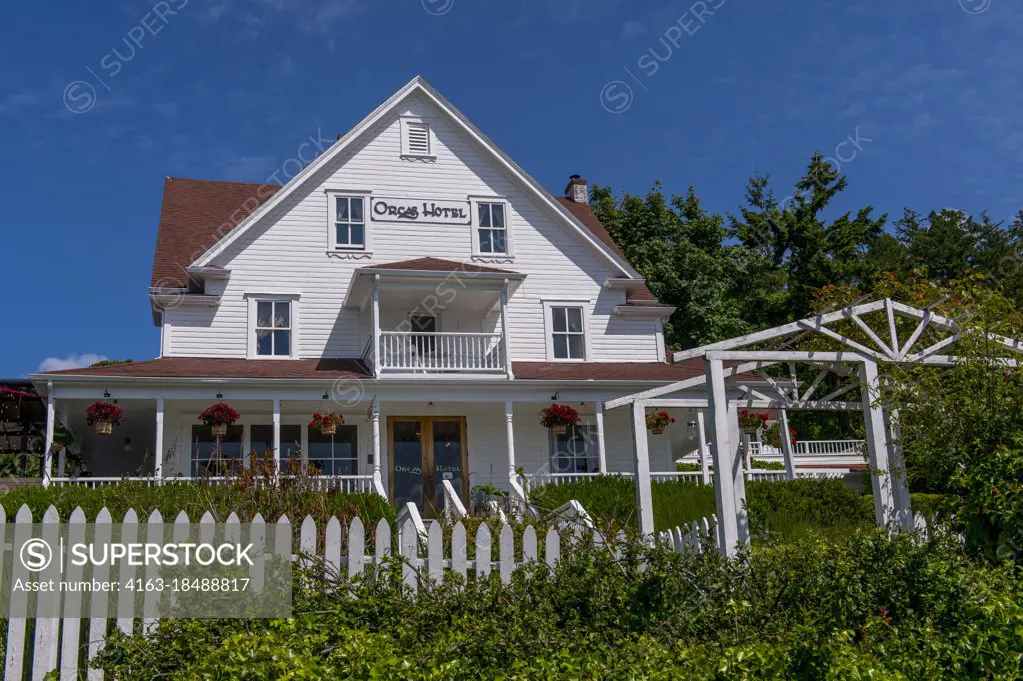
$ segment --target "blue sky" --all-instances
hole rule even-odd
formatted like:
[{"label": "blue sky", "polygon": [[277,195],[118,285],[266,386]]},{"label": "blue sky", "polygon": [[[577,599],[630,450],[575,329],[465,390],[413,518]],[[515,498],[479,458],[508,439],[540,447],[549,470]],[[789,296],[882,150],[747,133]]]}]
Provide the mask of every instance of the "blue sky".
[{"label": "blue sky", "polygon": [[158,354],[158,331],[151,323],[147,293],[164,176],[263,181],[311,135],[343,132],[419,72],[550,190],[559,192],[572,172],[619,189],[644,192],[657,178],[676,193],[693,184],[708,209],[735,212],[748,176],[770,171],[783,197],[815,149],[840,158],[850,184],[842,206],[874,205],[882,212],[953,207],[1006,219],[1023,207],[1023,6],[1008,0],[933,0],[927,3],[848,0],[649,2],[634,0],[179,0],[70,3],[41,0],[0,6],[0,146],[4,158],[2,251],[7,268],[0,347],[0,376],[24,375],[40,367],[82,362],[81,354],[145,360]]}]

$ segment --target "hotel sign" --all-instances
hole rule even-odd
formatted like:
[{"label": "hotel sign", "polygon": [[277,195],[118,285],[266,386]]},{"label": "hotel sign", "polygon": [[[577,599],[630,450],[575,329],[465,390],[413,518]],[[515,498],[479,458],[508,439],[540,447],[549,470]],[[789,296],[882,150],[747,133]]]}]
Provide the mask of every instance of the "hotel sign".
[{"label": "hotel sign", "polygon": [[378,197],[371,199],[371,215],[374,222],[401,222],[464,225],[471,224],[471,209],[468,201],[439,201],[415,199]]}]

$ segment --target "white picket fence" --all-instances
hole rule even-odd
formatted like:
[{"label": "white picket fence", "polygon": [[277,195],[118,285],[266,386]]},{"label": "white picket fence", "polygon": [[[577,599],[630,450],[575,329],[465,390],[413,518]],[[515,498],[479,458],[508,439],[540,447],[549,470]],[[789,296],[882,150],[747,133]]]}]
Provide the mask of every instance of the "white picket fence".
[{"label": "white picket fence", "polygon": [[717,519],[715,514],[709,520],[705,517],[700,522],[694,521],[687,526],[677,526],[671,530],[659,532],[658,537],[659,542],[662,546],[672,549],[679,554],[688,550],[699,552],[716,549],[717,545],[716,535],[717,529]]}]

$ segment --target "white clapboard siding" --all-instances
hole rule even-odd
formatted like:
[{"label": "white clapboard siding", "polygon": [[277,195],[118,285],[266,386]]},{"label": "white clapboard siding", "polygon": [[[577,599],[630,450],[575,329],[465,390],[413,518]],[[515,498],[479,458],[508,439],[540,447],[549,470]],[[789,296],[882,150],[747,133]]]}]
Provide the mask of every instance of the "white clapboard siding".
[{"label": "white clapboard siding", "polygon": [[[527,524],[521,531],[521,553],[515,552],[516,529],[503,523],[495,537],[490,527],[481,523],[472,538],[461,520],[451,527],[449,544],[445,544],[443,525],[431,520],[425,534],[417,524],[413,513],[404,513],[396,530],[404,584],[411,591],[430,583],[442,584],[450,571],[463,578],[482,579],[493,577],[508,585],[516,570],[533,563],[555,569],[564,551],[558,528],[545,529],[542,538],[535,527]],[[63,617],[36,618],[34,637],[26,639],[26,618],[9,618],[4,681],[20,681],[30,670],[32,679],[42,679],[50,670],[59,669],[62,678],[78,678],[81,659],[94,660],[111,625],[125,632],[152,632],[159,622],[153,617],[143,618],[133,591],[123,591],[112,597],[91,598],[84,617],[71,616],[82,602],[81,591],[53,595],[64,600],[51,603],[51,612],[63,612]],[[321,564],[329,578],[340,576],[346,570],[349,577],[359,577],[371,567],[391,561],[394,528],[382,518],[375,527],[375,542],[369,543],[364,522],[356,517],[346,527],[334,516],[326,522],[321,547],[319,526],[313,517],[305,517],[299,526],[298,563],[314,570]],[[181,511],[169,525],[159,511],[153,511],[146,519],[144,536],[186,541],[197,528],[201,540],[213,540],[215,519],[208,511],[195,524]],[[711,550],[716,519],[704,520],[660,534],[661,544],[677,552]],[[70,544],[84,539],[87,519],[81,508],[75,509],[62,529],[57,510],[51,506],[43,516],[42,536],[54,544],[62,537]],[[260,514],[253,517],[250,541],[264,547],[272,531],[275,554],[286,555],[292,540],[292,524],[285,515],[269,528]],[[15,517],[14,546],[32,537],[33,517],[28,506],[22,506]],[[94,519],[96,542],[114,540],[111,512],[103,508]],[[110,564],[96,566],[91,577],[99,581],[145,575],[122,562],[119,575],[111,574]],[[125,512],[120,540],[138,541],[142,530],[136,510]],[[225,522],[225,538],[241,539],[241,520],[233,512]],[[593,542],[614,551],[626,540],[622,533],[610,540],[595,532]],[[84,569],[68,563],[63,579],[81,579]],[[12,579],[29,576],[21,561],[14,560]],[[17,592],[13,598],[16,607],[28,607],[26,592]],[[91,680],[103,679],[102,672],[89,668],[86,676]],[[567,551],[578,542],[578,532],[570,531]],[[61,580],[59,560],[51,564],[55,580]],[[6,511],[0,506],[0,531],[6,526]],[[264,575],[252,573],[253,584],[261,584]],[[152,604],[152,598],[147,591],[142,601]],[[88,626],[85,639],[79,634],[83,625]],[[572,504],[582,515],[586,511],[577,504]],[[37,608],[46,602],[39,598]]]}]

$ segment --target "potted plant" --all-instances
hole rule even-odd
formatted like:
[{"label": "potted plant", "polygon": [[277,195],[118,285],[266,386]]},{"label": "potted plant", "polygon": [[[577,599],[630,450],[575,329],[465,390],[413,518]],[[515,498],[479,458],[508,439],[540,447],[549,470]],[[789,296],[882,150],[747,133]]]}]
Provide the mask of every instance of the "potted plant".
[{"label": "potted plant", "polygon": [[54,429],[53,438],[51,444],[51,451],[55,453],[59,453],[73,443],[74,439],[70,431],[64,427],[57,427]]},{"label": "potted plant", "polygon": [[212,433],[217,438],[224,437],[227,432],[227,428],[240,418],[240,414],[226,404],[222,403],[218,403],[209,407],[200,414],[198,419],[206,425],[211,427]]},{"label": "potted plant", "polygon": [[114,426],[120,426],[123,422],[123,411],[118,405],[110,403],[97,401],[88,407],[86,411],[87,415],[87,424],[95,427],[96,434],[107,435],[111,434]]},{"label": "potted plant", "polygon": [[336,432],[337,426],[344,424],[344,419],[341,415],[330,412],[323,414],[317,412],[313,414],[312,419],[308,426],[311,428],[318,428],[323,436],[333,436]]},{"label": "potted plant", "polygon": [[665,428],[671,424],[675,423],[675,419],[663,410],[659,412],[649,413],[646,416],[646,424],[651,433],[655,435],[660,435],[664,433]]},{"label": "potted plant", "polygon": [[738,417],[739,426],[743,433],[752,435],[760,428],[766,425],[769,415],[768,413],[758,413],[745,409],[739,412]]},{"label": "potted plant", "polygon": [[[781,448],[782,444],[780,428],[780,424],[774,424],[765,432],[764,437],[768,444],[776,448]],[[793,446],[797,443],[797,433],[796,429],[789,427],[790,441]]]},{"label": "potted plant", "polygon": [[580,419],[578,412],[573,408],[567,405],[559,405],[555,403],[549,407],[542,410],[542,415],[540,421],[542,426],[551,430],[556,434],[560,435],[566,433],[569,425],[573,425],[579,423]]}]

